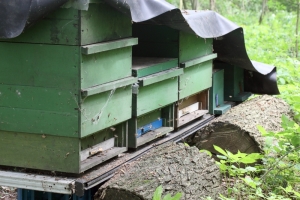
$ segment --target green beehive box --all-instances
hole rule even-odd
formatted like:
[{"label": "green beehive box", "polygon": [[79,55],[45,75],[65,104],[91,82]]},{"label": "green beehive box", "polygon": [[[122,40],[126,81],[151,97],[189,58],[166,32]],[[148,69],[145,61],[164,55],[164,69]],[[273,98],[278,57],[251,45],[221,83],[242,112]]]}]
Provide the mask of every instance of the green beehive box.
[{"label": "green beehive box", "polygon": [[178,97],[178,76],[183,73],[182,69],[175,68],[161,72],[151,75],[143,77],[138,79],[139,88],[138,93],[133,95],[133,105],[132,109],[133,109],[132,115],[136,117],[157,109],[162,108],[167,105],[176,102]]},{"label": "green beehive box", "polygon": [[78,45],[84,45],[102,42],[105,41],[116,40],[132,36],[131,19],[115,9],[111,6],[106,4],[103,0],[95,0],[94,3],[90,3],[87,11],[70,8],[61,8],[48,15],[26,30],[19,36],[9,41],[12,42],[20,42],[42,44]]},{"label": "green beehive box", "polygon": [[127,122],[125,122],[107,129],[102,130],[84,138],[56,136],[57,135],[36,134],[13,131],[6,131],[0,130],[0,135],[1,139],[0,143],[1,147],[0,156],[0,164],[6,166],[20,167],[44,170],[47,170],[72,173],[80,173],[85,171],[92,167],[109,159],[127,150]]},{"label": "green beehive box", "polygon": [[[178,59],[174,58],[141,57],[134,57],[132,70],[134,76],[138,77],[138,84],[134,85],[133,96],[132,113],[133,117],[129,121],[129,139],[128,143],[130,148],[135,148],[165,134],[173,130],[174,110],[173,103],[177,101],[178,95],[178,76],[182,74],[183,70],[177,67],[178,63]],[[170,120],[173,122],[164,122]]]},{"label": "green beehive box", "polygon": [[90,3],[88,11],[61,8],[46,17],[14,39],[1,40],[0,45],[1,64],[0,83],[0,132],[2,152],[0,156],[0,165],[66,172],[71,173],[80,173],[98,164],[127,150],[127,137],[128,131],[127,120],[131,118],[132,94],[131,85],[138,80],[131,76],[132,58],[132,46],[137,44],[137,39],[131,38],[131,20],[101,1],[97,3]]},{"label": "green beehive box", "polygon": [[244,69],[231,65],[221,62],[216,62],[214,67],[217,69],[224,69],[224,100],[227,101],[241,102],[246,100],[247,99],[251,96],[251,92],[245,92],[244,89]]},{"label": "green beehive box", "polygon": [[[89,161],[81,159],[81,146],[83,140],[93,134],[105,135],[102,131],[125,121],[131,118],[132,91],[131,86],[138,79],[131,76],[131,45],[137,43],[136,39],[126,39],[112,42],[89,46],[68,46],[52,45],[22,44],[1,42],[0,51],[2,61],[0,79],[0,113],[1,125],[0,130],[1,138],[16,135],[16,147],[7,146],[5,140],[0,141],[3,153],[10,151],[19,152],[0,160],[0,165],[5,165],[38,169],[77,173],[84,171],[91,167],[112,157],[127,149],[126,143],[121,147],[114,149],[101,159]],[[19,144],[25,138],[28,144],[38,149],[44,148],[44,151],[31,151]],[[17,159],[20,155],[29,156],[29,152],[33,153],[30,159]],[[63,147],[55,141],[62,141],[69,145]],[[107,138],[100,136],[98,143],[104,142]],[[49,155],[57,151],[57,159]],[[16,60],[11,52],[16,53],[20,58]],[[38,160],[39,156],[45,158],[43,163]],[[121,59],[122,63],[114,61]],[[120,140],[124,140],[121,133]],[[68,167],[69,163],[74,167]],[[106,68],[109,62],[110,67]],[[58,148],[54,152],[53,148]],[[110,75],[114,71],[114,75]]]}]

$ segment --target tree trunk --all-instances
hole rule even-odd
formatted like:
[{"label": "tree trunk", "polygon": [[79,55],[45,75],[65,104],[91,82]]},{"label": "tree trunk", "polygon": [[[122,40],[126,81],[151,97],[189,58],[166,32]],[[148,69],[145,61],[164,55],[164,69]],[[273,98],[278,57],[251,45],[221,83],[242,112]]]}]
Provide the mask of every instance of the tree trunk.
[{"label": "tree trunk", "polygon": [[298,58],[298,36],[299,22],[299,17],[300,13],[299,15],[300,9],[299,11],[300,7],[300,4],[299,0],[297,2],[297,15],[296,30],[296,47],[295,45],[296,51],[296,58]]},{"label": "tree trunk", "polygon": [[183,0],[179,0],[179,9],[182,10],[183,8]]},{"label": "tree trunk", "polygon": [[183,8],[186,9],[188,8],[186,2],[186,0],[182,0],[183,2]]},{"label": "tree trunk", "polygon": [[198,5],[198,0],[191,0],[192,10],[198,10],[199,4]]},{"label": "tree trunk", "polygon": [[215,8],[215,0],[210,0],[210,10],[213,10],[214,12]]},{"label": "tree trunk", "polygon": [[161,185],[163,189],[163,196],[170,193],[173,197],[178,192],[182,193],[181,199],[197,200],[201,197],[209,196],[216,200],[222,188],[221,185],[221,175],[219,169],[216,165],[214,160],[205,153],[200,153],[196,147],[188,147],[182,144],[168,143],[155,148],[138,160],[133,162],[119,170],[114,177],[102,186],[95,195],[95,200],[146,200],[152,200],[153,195],[156,188]]},{"label": "tree trunk", "polygon": [[239,105],[234,107],[228,112],[212,121],[209,125],[200,130],[194,135],[186,139],[189,145],[195,145],[200,149],[205,149],[210,151],[214,154],[219,154],[214,150],[213,145],[216,145],[233,153],[237,153],[238,151],[245,153],[261,152],[263,148],[264,142],[263,138],[257,128],[257,125],[261,125],[268,131],[278,132],[282,130],[281,125],[281,118],[283,114],[291,117],[291,111],[289,106],[282,100],[272,96],[264,95],[245,102]]},{"label": "tree trunk", "polygon": [[262,9],[261,14],[259,20],[259,24],[261,24],[263,20],[265,14],[267,10],[267,4],[268,0],[262,0]]}]

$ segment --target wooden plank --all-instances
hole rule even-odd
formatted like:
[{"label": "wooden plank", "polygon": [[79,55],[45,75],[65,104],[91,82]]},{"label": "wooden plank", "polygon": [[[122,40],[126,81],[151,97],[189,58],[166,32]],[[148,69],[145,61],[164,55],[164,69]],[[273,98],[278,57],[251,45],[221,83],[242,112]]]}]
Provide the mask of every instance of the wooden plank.
[{"label": "wooden plank", "polygon": [[1,63],[0,84],[15,85],[42,87],[47,87],[71,89],[79,89],[79,54],[79,47],[69,46],[54,45],[11,43],[1,42],[0,47]]},{"label": "wooden plank", "polygon": [[174,128],[172,127],[162,127],[160,128],[159,128],[153,131],[151,131],[145,134],[138,138],[137,139],[137,146],[140,146],[157,138],[167,134],[168,133],[174,130]]},{"label": "wooden plank", "polygon": [[105,92],[90,96],[85,99],[81,106],[81,132],[80,136],[81,138],[97,132],[104,129],[115,125],[125,121],[131,118],[132,96],[132,90],[130,85],[124,85],[124,86]]},{"label": "wooden plank", "polygon": [[132,47],[126,47],[124,48],[112,50],[90,55],[86,55],[82,54],[81,60],[82,59],[80,71],[81,69],[81,77],[80,81],[81,83],[81,89],[87,88],[98,85],[103,84],[125,78],[131,76],[132,58]]},{"label": "wooden plank", "polygon": [[125,15],[103,1],[101,3],[97,3],[89,4],[89,9],[86,11],[80,11],[80,20],[81,28],[80,26],[81,40],[80,45],[84,45],[106,41],[115,40],[123,38],[127,38],[132,36],[132,24],[131,17]]},{"label": "wooden plank", "polygon": [[55,112],[53,111],[62,112],[70,112],[70,113],[74,112],[74,109],[78,108],[78,90],[74,89],[66,89],[52,88],[40,87],[24,86],[8,85],[0,84],[0,107],[16,108],[37,110],[50,111]]},{"label": "wooden plank", "polygon": [[128,150],[127,147],[114,147],[110,149],[106,151],[105,151],[101,154],[91,157],[83,161],[81,161],[80,166],[80,172],[83,172],[101,163],[119,155],[120,154]]},{"label": "wooden plank", "polygon": [[200,101],[200,105],[199,107],[199,102],[197,102],[195,103],[190,105],[182,109],[178,110],[178,118],[182,117],[184,115],[191,113],[200,109],[201,109],[202,105],[201,107],[201,103]]},{"label": "wooden plank", "polygon": [[141,86],[147,86],[152,84],[157,83],[164,80],[179,76],[179,75],[183,74],[183,70],[181,69],[176,68],[176,69],[165,70],[165,71],[154,74],[138,79],[140,87]]},{"label": "wooden plank", "polygon": [[141,78],[139,77],[141,77],[149,75],[156,73],[173,68],[178,66],[178,59],[174,58],[166,58],[148,57],[133,57],[132,68],[132,72],[133,76]]},{"label": "wooden plank", "polygon": [[162,108],[178,100],[178,77],[174,77],[157,83],[145,86],[139,88],[139,92],[137,95],[133,94],[133,107],[132,105],[133,111],[133,116],[140,116],[147,113],[157,109]]},{"label": "wooden plank", "polygon": [[217,54],[211,54],[209,55],[204,56],[197,58],[196,58],[192,60],[187,61],[183,63],[180,63],[180,67],[185,68],[193,66],[197,64],[202,63],[206,61],[211,60],[217,57]]},{"label": "wooden plank", "polygon": [[138,38],[125,38],[127,39],[123,39],[107,42],[98,43],[84,46],[81,46],[81,52],[86,55],[94,54],[106,51],[122,48],[135,45],[138,44]]},{"label": "wooden plank", "polygon": [[87,136],[88,137],[81,138],[80,142],[81,148],[80,146],[81,151],[90,148],[111,138],[115,138],[115,146],[118,147],[126,147],[127,145],[127,136],[128,128],[127,121],[124,122],[116,125],[115,125]]},{"label": "wooden plank", "polygon": [[178,119],[178,127],[179,127],[196,119],[208,113],[208,110],[198,110],[189,114],[185,115],[182,117]]},{"label": "wooden plank", "polygon": [[44,135],[28,133],[12,132],[0,131],[0,144],[1,148],[0,155],[0,165],[20,167],[53,171],[58,171],[72,173],[79,173],[79,140],[76,138],[67,137],[63,137],[48,135]]},{"label": "wooden plank", "polygon": [[179,63],[183,63],[190,60],[208,55],[211,55],[213,50],[213,40],[211,39],[207,39],[201,38],[198,36],[194,34],[181,31],[180,30],[179,39]]},{"label": "wooden plank", "polygon": [[98,144],[86,149],[81,151],[80,154],[80,161],[86,160],[89,157],[91,157],[99,153],[101,153],[109,149],[114,147],[115,145],[115,138],[111,138],[109,139],[104,141]]},{"label": "wooden plank", "polygon": [[179,77],[179,99],[182,99],[197,93],[201,91],[211,87],[212,85],[212,61],[210,60],[203,63],[198,64],[184,69],[184,74],[180,76]]},{"label": "wooden plank", "polygon": [[1,130],[5,131],[9,131],[29,133],[35,133],[40,135],[44,135],[44,134],[60,136],[77,137],[79,136],[78,114],[78,110],[73,109],[73,111],[67,112],[47,111],[39,110],[35,110],[16,108],[0,107],[0,124]]},{"label": "wooden plank", "polygon": [[128,86],[129,87],[131,87],[131,83],[132,84],[136,82],[137,82],[137,78],[133,77],[129,77],[122,79],[107,83],[95,86],[90,88],[84,89],[83,88],[82,93],[81,91],[83,97],[86,97],[98,94],[111,90],[115,90],[115,89]]}]

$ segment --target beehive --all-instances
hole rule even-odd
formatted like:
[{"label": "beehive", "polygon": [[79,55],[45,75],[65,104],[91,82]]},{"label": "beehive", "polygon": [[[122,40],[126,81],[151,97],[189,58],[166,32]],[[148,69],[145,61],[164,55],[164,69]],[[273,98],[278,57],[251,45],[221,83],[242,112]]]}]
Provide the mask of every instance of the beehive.
[{"label": "beehive", "polygon": [[0,165],[4,165],[74,173],[80,173],[118,154],[127,150],[127,120],[131,118],[132,90],[130,86],[138,80],[131,76],[132,56],[132,46],[137,44],[137,39],[131,37],[131,19],[127,17],[101,1],[97,3],[90,3],[88,11],[61,8],[27,30],[17,38],[8,40],[2,40],[0,46],[1,63],[0,84],[0,143],[1,147],[0,160]]}]

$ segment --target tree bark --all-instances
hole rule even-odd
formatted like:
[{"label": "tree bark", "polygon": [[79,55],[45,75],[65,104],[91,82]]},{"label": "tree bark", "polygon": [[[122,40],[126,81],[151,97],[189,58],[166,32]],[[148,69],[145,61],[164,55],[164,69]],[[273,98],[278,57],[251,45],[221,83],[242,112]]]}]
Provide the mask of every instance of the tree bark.
[{"label": "tree bark", "polygon": [[124,167],[116,173],[114,177],[102,186],[95,195],[95,200],[147,200],[151,200],[155,190],[158,186],[162,185],[163,191],[163,196],[170,193],[173,197],[177,192],[181,192],[183,195],[181,199],[197,200],[201,197],[209,196],[216,199],[222,190],[221,183],[221,175],[219,169],[216,165],[214,160],[205,153],[200,153],[196,147],[188,147],[182,144],[168,143],[155,148],[140,159]]},{"label": "tree bark", "polygon": [[267,6],[268,0],[262,0],[262,9],[261,14],[259,20],[259,24],[261,24],[263,20],[265,14],[267,10]]},{"label": "tree bark", "polygon": [[194,135],[186,139],[188,144],[197,146],[200,149],[205,149],[215,154],[220,154],[215,151],[213,145],[216,145],[233,153],[237,153],[238,151],[245,153],[261,152],[264,145],[264,140],[261,134],[257,128],[257,125],[261,125],[268,131],[278,132],[282,130],[281,125],[281,118],[283,114],[290,117],[292,116],[290,107],[282,100],[271,96],[265,95],[250,100],[232,108],[230,111],[212,121],[209,125],[200,130]]},{"label": "tree bark", "polygon": [[215,0],[210,0],[210,10],[213,10],[214,12],[215,8]]}]

